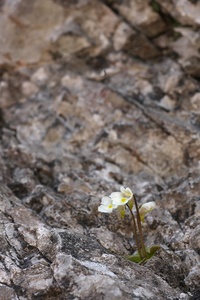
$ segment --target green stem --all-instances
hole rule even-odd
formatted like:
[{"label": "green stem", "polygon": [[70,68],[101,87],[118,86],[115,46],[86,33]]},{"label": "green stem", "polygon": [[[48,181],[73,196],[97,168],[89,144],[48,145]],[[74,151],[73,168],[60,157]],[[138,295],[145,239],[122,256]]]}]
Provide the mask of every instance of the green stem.
[{"label": "green stem", "polygon": [[140,215],[138,206],[135,196],[133,196],[134,201],[136,209],[137,221],[138,228],[139,230],[140,240],[142,251],[142,256],[145,258],[147,258],[147,254],[144,242],[143,233],[142,228]]},{"label": "green stem", "polygon": [[140,246],[137,234],[137,227],[134,215],[129,205],[127,203],[126,205],[128,208],[131,214],[133,222],[133,232],[137,248],[139,255],[141,260],[143,260],[144,257],[143,256],[141,252]]}]

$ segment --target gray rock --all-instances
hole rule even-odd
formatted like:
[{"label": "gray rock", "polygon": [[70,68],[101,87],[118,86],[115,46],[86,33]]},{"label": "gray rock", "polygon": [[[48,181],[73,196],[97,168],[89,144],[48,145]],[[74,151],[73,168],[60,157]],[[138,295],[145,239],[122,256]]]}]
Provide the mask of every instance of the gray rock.
[{"label": "gray rock", "polygon": [[[200,154],[199,48],[199,28],[198,3],[194,1],[106,1],[87,0],[73,1],[57,0],[33,1],[27,4],[25,0],[15,1],[5,0],[0,3],[0,194],[0,299],[7,300],[121,299],[150,300],[199,299],[199,277],[200,247],[199,243],[200,209],[199,192],[200,188],[199,165]],[[120,185],[129,186],[134,192],[140,205],[148,201],[155,201],[157,206],[145,219],[143,227],[145,244],[149,247],[158,243],[162,249],[143,266],[124,259],[136,250],[129,213],[122,221],[117,213],[107,215],[98,213],[101,197],[119,189]]]}]

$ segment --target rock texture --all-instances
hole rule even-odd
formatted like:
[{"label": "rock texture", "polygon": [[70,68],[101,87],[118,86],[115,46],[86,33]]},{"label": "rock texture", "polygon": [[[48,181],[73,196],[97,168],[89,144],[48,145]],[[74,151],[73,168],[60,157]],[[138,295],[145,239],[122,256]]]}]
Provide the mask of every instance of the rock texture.
[{"label": "rock texture", "polygon": [[[199,65],[200,57],[199,29],[200,17],[198,1],[146,1],[48,0],[41,1],[5,0],[0,2],[0,178],[0,212],[1,216],[0,247],[0,300],[55,300],[85,299],[196,300],[200,298],[199,280],[200,276],[200,165],[200,91],[199,87],[200,71]],[[101,197],[119,189],[120,185],[129,186],[135,193],[140,204],[149,201],[155,201],[158,207],[147,216],[144,231],[146,245],[161,244],[161,250],[143,266],[129,262],[123,258],[132,253],[135,247],[131,229],[131,220],[128,216],[122,221],[117,214],[105,215],[97,212]]]}]

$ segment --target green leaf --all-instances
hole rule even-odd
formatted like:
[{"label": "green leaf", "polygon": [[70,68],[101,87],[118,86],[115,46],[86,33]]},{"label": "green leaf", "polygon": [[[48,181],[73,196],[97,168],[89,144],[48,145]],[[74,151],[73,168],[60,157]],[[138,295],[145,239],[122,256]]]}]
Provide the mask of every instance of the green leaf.
[{"label": "green leaf", "polygon": [[128,260],[136,263],[139,263],[143,261],[143,259],[141,259],[139,254],[137,253],[132,255],[131,255],[125,258]]},{"label": "green leaf", "polygon": [[126,257],[125,258],[130,261],[141,264],[143,264],[152,257],[153,257],[160,248],[160,246],[159,245],[155,245],[149,248],[146,248],[147,253],[147,257],[143,258],[142,259],[137,251],[136,250],[134,254]]},{"label": "green leaf", "polygon": [[160,245],[155,245],[153,246],[149,247],[151,248],[146,248],[147,254],[147,258],[149,259],[154,256],[159,249],[160,249]]}]

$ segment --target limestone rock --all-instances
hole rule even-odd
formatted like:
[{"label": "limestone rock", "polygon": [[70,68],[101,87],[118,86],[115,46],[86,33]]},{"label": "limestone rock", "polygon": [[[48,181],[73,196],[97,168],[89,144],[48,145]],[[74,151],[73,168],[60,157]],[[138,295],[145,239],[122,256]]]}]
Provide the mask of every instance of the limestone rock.
[{"label": "limestone rock", "polygon": [[[23,1],[13,1],[15,2],[6,1],[1,10],[0,14],[1,42],[5,46],[1,49],[0,58],[1,63],[5,61],[6,62],[23,64],[24,63],[35,63],[40,60],[43,54],[45,61],[49,57],[48,53],[44,53],[47,46],[47,40],[45,43],[44,41],[55,27],[64,20],[62,9],[52,1],[46,1],[41,2],[36,0],[29,5]],[[37,20],[37,24],[36,26],[35,20]],[[8,35],[10,38],[6,39]]]},{"label": "limestone rock", "polygon": [[149,41],[143,33],[135,29],[130,27],[127,23],[123,22],[121,22],[117,27],[114,34],[113,39],[113,45],[115,50],[117,51],[122,50],[126,52],[130,55],[132,55],[140,58],[145,59],[156,57],[160,55],[160,53],[158,49]]},{"label": "limestone rock", "polygon": [[[4,300],[123,299],[157,300],[176,299],[199,299],[199,279],[200,247],[199,243],[200,209],[199,193],[200,187],[199,167],[200,147],[199,39],[198,1],[146,1],[80,0],[76,1],[56,0],[41,1],[5,0],[0,2],[0,191],[0,299]],[[136,243],[133,238],[131,219],[128,213],[122,221],[118,214],[100,214],[97,209],[103,196],[118,190],[121,185],[128,186],[133,190],[140,205],[148,201],[156,201],[156,209],[147,215],[143,227],[145,243],[147,247],[158,244],[162,249],[144,265],[135,264],[124,258],[136,251]]]},{"label": "limestone rock", "polygon": [[172,16],[182,24],[184,25],[189,24],[187,25],[197,26],[200,24],[199,13],[200,7],[200,3],[195,1],[183,0],[184,1],[178,0],[179,1],[174,0],[165,2],[163,1],[158,0],[157,2],[169,13],[173,15]]},{"label": "limestone rock", "polygon": [[[11,3],[7,0],[0,11],[1,19],[0,25],[1,31],[1,43],[5,46],[1,49],[0,56],[0,63],[7,63],[23,65],[26,64],[34,64],[38,62],[43,62],[50,61],[52,57],[61,56],[68,58],[75,53],[87,50],[94,56],[98,55],[103,51],[110,47],[109,39],[118,21],[116,16],[105,6],[97,1],[85,1],[78,10],[76,4],[68,7],[62,7],[61,3],[56,1],[42,1],[36,0],[30,5],[22,0]],[[98,27],[95,24],[98,19],[102,25]],[[34,21],[37,20],[37,25]]]},{"label": "limestone rock", "polygon": [[142,1],[138,0],[134,1],[112,1],[112,3],[113,7],[117,10],[119,14],[123,16],[127,22],[134,26],[141,28],[144,33],[151,38],[161,33],[167,29],[167,25],[162,19],[159,14],[154,11],[151,6],[149,0]]}]

